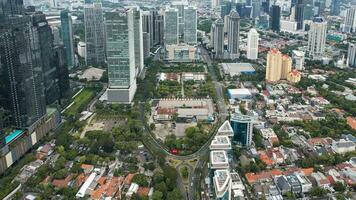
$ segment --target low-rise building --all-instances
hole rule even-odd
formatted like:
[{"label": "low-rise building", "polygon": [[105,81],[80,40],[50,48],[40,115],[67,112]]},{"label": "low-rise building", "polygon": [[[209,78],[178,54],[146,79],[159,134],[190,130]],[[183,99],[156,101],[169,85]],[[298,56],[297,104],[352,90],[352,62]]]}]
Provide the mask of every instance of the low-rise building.
[{"label": "low-rise building", "polygon": [[250,63],[222,63],[221,66],[223,71],[225,75],[228,75],[232,77],[234,76],[238,76],[244,74],[252,74],[252,75],[256,73],[254,68],[253,67]]},{"label": "low-rise building", "polygon": [[337,141],[333,141],[331,147],[336,153],[342,154],[356,150],[356,146],[354,142],[353,141],[343,140],[345,139],[341,139]]},{"label": "low-rise building", "polygon": [[228,89],[228,95],[230,99],[247,100],[251,100],[252,96],[252,95],[249,89],[243,88],[239,88],[241,89]]},{"label": "low-rise building", "polygon": [[220,200],[231,199],[231,179],[229,170],[215,170],[214,173],[213,181],[215,192],[215,199]]},{"label": "low-rise building", "polygon": [[166,60],[169,62],[195,62],[200,60],[200,49],[193,46],[182,44],[180,45],[166,45]]},{"label": "low-rise building", "polygon": [[222,150],[217,150],[219,151],[211,151],[210,154],[210,168],[213,169],[228,169],[229,167],[229,163],[228,159],[227,152]]},{"label": "low-rise building", "polygon": [[310,191],[312,188],[313,187],[312,184],[309,179],[308,179],[304,176],[297,174],[299,175],[296,175],[297,178],[302,188],[302,193],[306,193]]},{"label": "low-rise building", "polygon": [[210,148],[210,150],[230,150],[232,149],[231,144],[231,142],[228,136],[215,136],[211,143]]}]

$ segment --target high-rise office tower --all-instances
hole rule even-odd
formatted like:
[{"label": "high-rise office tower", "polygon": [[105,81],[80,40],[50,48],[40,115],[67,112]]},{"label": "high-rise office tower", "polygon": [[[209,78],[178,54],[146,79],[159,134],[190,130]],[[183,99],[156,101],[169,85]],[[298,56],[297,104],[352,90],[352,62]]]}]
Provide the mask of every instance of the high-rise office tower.
[{"label": "high-rise office tower", "polygon": [[130,103],[132,100],[136,91],[136,76],[135,55],[134,12],[132,8],[128,10],[117,10],[105,13],[106,23],[106,37],[108,74],[108,88],[107,92],[108,98],[108,102],[115,103],[115,102]]},{"label": "high-rise office tower", "polygon": [[292,61],[291,57],[290,57],[287,55],[283,55],[282,58],[282,62],[281,75],[281,79],[282,79],[286,80],[288,75],[292,70]]},{"label": "high-rise office tower", "polygon": [[266,76],[265,78],[267,82],[275,82],[280,80],[281,79],[282,65],[282,53],[277,49],[272,49],[268,52],[267,57],[266,72]]},{"label": "high-rise office tower", "polygon": [[143,32],[143,53],[144,59],[148,58],[150,55],[150,34],[146,32]]},{"label": "high-rise office tower", "polygon": [[46,114],[46,106],[43,81],[43,75],[41,57],[41,51],[39,42],[40,38],[38,36],[37,29],[32,26],[30,18],[18,15],[20,16],[9,17],[7,18],[5,27],[0,32],[0,77],[1,84],[0,91],[0,106],[10,111],[11,111],[12,120],[12,124],[17,127],[22,128],[28,127]]},{"label": "high-rise office tower", "polygon": [[240,55],[239,48],[240,28],[240,19],[239,15],[234,8],[230,13],[228,17],[228,31],[227,29],[228,37],[228,51],[230,59],[235,59],[239,58],[239,53]]},{"label": "high-rise office tower", "polygon": [[314,16],[314,6],[311,4],[306,4],[304,8],[304,20],[312,20]]},{"label": "high-rise office tower", "polygon": [[308,55],[314,59],[319,59],[323,56],[325,48],[327,29],[327,22],[321,17],[315,17],[310,25],[310,29],[308,33]]},{"label": "high-rise office tower", "polygon": [[218,58],[223,58],[224,56],[224,21],[220,18],[214,22],[214,39],[213,44],[214,42],[214,47],[215,57]]},{"label": "high-rise office tower", "polygon": [[340,13],[340,0],[332,0],[331,3],[331,15],[336,16],[338,16]]},{"label": "high-rise office tower", "polygon": [[184,43],[194,45],[197,43],[197,10],[195,7],[189,6],[190,7],[186,7],[184,13],[185,13],[184,26]]},{"label": "high-rise office tower", "polygon": [[344,22],[344,31],[348,33],[352,33],[356,32],[356,6],[354,6],[352,7],[347,9],[346,14],[346,16]]},{"label": "high-rise office tower", "polygon": [[258,57],[259,35],[256,29],[252,28],[248,33],[247,44],[247,58],[251,60],[255,60],[259,58]]},{"label": "high-rise office tower", "polygon": [[151,45],[153,45],[154,39],[154,20],[154,16],[153,12],[149,11],[142,11],[142,32],[146,32],[144,33],[149,34],[150,44]]},{"label": "high-rise office tower", "polygon": [[179,42],[179,38],[178,33],[179,35],[178,20],[178,9],[174,8],[167,7],[165,11],[164,22],[164,41],[165,45],[178,44]]},{"label": "high-rise office tower", "polygon": [[356,44],[349,43],[348,52],[348,59],[347,57],[348,61],[346,62],[348,62],[348,66],[351,67],[356,67]]},{"label": "high-rise office tower", "polygon": [[261,10],[261,0],[252,0],[251,5],[252,3],[252,11],[251,15],[252,19],[253,19],[257,18],[260,14]]},{"label": "high-rise office tower", "polygon": [[94,3],[92,4],[85,4],[84,11],[85,32],[86,52],[85,60],[87,65],[105,65],[105,38],[104,19],[103,14],[102,7],[101,3]]},{"label": "high-rise office tower", "polygon": [[158,44],[162,45],[164,42],[164,14],[161,12],[157,12],[156,16],[155,14],[154,17],[154,30],[153,28],[154,34],[154,43],[155,45]]},{"label": "high-rise office tower", "polygon": [[71,15],[68,10],[64,10],[60,12],[61,26],[61,36],[63,43],[65,47],[66,57],[67,64],[69,68],[73,67],[75,64],[74,48],[73,37],[72,22]]},{"label": "high-rise office tower", "polygon": [[56,62],[54,55],[53,37],[52,30],[47,21],[44,13],[38,12],[33,13],[27,12],[25,16],[31,18],[32,27],[38,36],[39,40],[38,42],[40,54],[40,63],[42,68],[45,94],[46,100],[46,104],[52,104],[60,99],[59,90],[59,85],[57,77]]},{"label": "high-rise office tower", "polygon": [[62,99],[67,96],[70,90],[69,76],[68,68],[66,63],[65,50],[64,45],[60,44],[56,44],[58,45],[54,46],[54,65],[56,68],[56,79],[58,80],[59,94],[60,99]]},{"label": "high-rise office tower", "polygon": [[184,8],[187,6],[188,6],[188,2],[183,0],[184,1],[176,1],[172,2],[172,7],[177,9],[178,11],[178,31],[179,35],[183,35],[184,33],[184,24],[185,22],[184,23],[185,16],[184,18],[185,12]]},{"label": "high-rise office tower", "polygon": [[1,0],[0,3],[0,23],[3,22],[4,22],[4,20],[10,16],[17,15],[19,15],[23,13],[23,0]]},{"label": "high-rise office tower", "polygon": [[230,13],[234,6],[232,2],[231,1],[223,0],[223,2],[221,4],[221,13],[220,11],[221,16],[219,16],[223,19]]},{"label": "high-rise office tower", "polygon": [[264,13],[269,13],[270,9],[270,0],[263,0],[262,3],[262,9]]},{"label": "high-rise office tower", "polygon": [[303,22],[304,20],[304,0],[296,0],[295,11],[295,20],[297,23],[297,30],[302,30],[304,26]]},{"label": "high-rise office tower", "polygon": [[233,140],[235,142],[243,146],[250,146],[252,142],[253,132],[253,121],[251,117],[246,115],[236,114],[232,116],[230,123],[234,133]]},{"label": "high-rise office tower", "polygon": [[278,32],[280,31],[280,22],[281,12],[281,8],[277,5],[272,5],[271,12],[271,28],[273,31]]},{"label": "high-rise office tower", "polygon": [[143,46],[142,24],[142,17],[140,8],[136,6],[131,6],[133,7],[126,7],[131,10],[132,10],[133,16],[133,20],[134,36],[134,40],[135,48],[134,46],[135,54],[135,65],[137,70],[136,71],[137,75],[141,73],[143,71],[144,65]]}]

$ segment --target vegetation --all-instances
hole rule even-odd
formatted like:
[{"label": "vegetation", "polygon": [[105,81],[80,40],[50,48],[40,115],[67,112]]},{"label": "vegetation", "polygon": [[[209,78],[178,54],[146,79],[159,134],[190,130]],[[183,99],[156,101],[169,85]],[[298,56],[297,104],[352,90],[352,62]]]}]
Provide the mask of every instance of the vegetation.
[{"label": "vegetation", "polygon": [[73,104],[67,109],[65,110],[64,114],[67,116],[72,117],[76,117],[78,118],[80,114],[86,107],[95,95],[98,90],[99,89],[100,91],[100,88],[97,88],[86,87],[76,96],[75,96],[73,100]]},{"label": "vegetation", "polygon": [[331,166],[344,162],[348,160],[352,157],[356,156],[356,152],[350,152],[343,155],[337,154],[325,154],[320,156],[312,157],[306,157],[297,161],[296,164],[301,167],[305,168],[312,167],[317,167],[321,165],[327,166]]},{"label": "vegetation", "polygon": [[213,22],[211,19],[207,19],[203,18],[205,19],[200,19],[198,24],[197,29],[205,32],[210,32],[211,27]]},{"label": "vegetation", "polygon": [[181,87],[180,83],[176,81],[166,80],[164,81],[160,81],[159,84],[157,91],[160,98],[171,97],[180,97],[181,95]]},{"label": "vegetation", "polygon": [[202,65],[183,64],[178,64],[176,65],[175,65],[167,67],[162,67],[160,68],[160,72],[169,73],[173,73],[190,72],[205,72],[205,67]]},{"label": "vegetation", "polygon": [[145,175],[143,174],[137,174],[133,177],[132,182],[133,182],[138,184],[139,186],[144,187],[148,187],[149,184]]},{"label": "vegetation", "polygon": [[180,171],[183,178],[186,179],[188,178],[189,174],[189,172],[188,167],[184,166],[185,167],[182,167]]},{"label": "vegetation", "polygon": [[177,149],[181,150],[181,154],[183,155],[192,153],[196,151],[208,140],[209,136],[208,131],[204,130],[202,125],[198,124],[198,126],[196,127],[190,127],[185,130],[185,136],[182,138],[178,138],[174,135],[170,135],[166,137],[165,142],[165,144],[168,148],[173,149]]}]

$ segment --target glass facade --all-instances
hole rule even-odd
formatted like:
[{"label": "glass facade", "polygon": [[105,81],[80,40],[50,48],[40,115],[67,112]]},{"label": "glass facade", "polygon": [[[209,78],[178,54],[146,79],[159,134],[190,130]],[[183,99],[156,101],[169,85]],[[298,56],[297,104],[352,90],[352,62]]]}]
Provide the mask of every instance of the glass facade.
[{"label": "glass facade", "polygon": [[252,141],[252,120],[249,116],[241,115],[236,115],[234,116],[233,116],[230,123],[234,132],[233,141],[243,146],[250,146]]},{"label": "glass facade", "polygon": [[178,10],[176,9],[170,8],[165,11],[165,15],[164,22],[165,30],[164,28],[165,33],[164,35],[165,45],[178,44],[179,40],[178,35]]},{"label": "glass facade", "polygon": [[63,43],[65,47],[66,57],[67,64],[69,67],[73,67],[75,63],[74,54],[73,34],[72,27],[72,21],[71,16],[68,10],[63,10],[65,11],[61,11],[60,15],[61,23],[61,36]]}]

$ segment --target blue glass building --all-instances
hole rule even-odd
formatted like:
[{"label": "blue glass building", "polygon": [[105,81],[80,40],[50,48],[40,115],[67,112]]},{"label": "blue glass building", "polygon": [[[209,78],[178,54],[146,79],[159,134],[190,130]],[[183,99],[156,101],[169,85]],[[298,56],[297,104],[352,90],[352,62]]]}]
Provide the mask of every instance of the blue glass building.
[{"label": "blue glass building", "polygon": [[249,116],[238,114],[236,114],[232,116],[231,121],[231,125],[234,132],[233,141],[234,142],[242,146],[250,146],[252,142],[252,138],[253,122],[251,117]]}]

